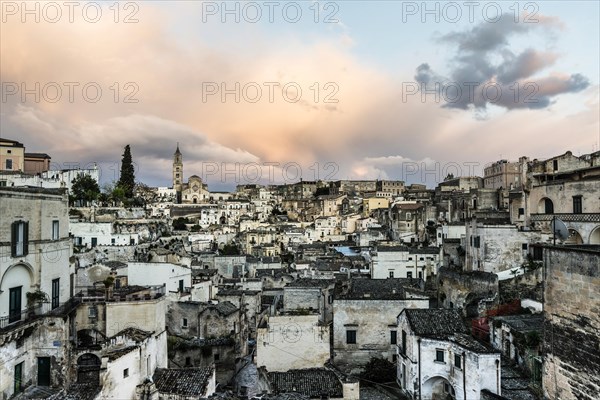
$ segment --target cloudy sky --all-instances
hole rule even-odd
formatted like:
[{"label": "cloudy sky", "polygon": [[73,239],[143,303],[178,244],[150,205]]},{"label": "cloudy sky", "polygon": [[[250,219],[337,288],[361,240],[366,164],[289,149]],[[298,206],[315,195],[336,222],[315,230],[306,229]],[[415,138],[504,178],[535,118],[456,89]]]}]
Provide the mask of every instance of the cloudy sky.
[{"label": "cloudy sky", "polygon": [[100,164],[103,183],[118,178],[118,166],[124,145],[131,145],[138,180],[153,186],[171,186],[172,156],[178,141],[183,154],[185,177],[195,174],[204,178],[213,190],[232,189],[237,183],[278,183],[302,179],[399,179],[432,185],[450,172],[459,175],[479,174],[485,164],[501,159],[515,160],[524,155],[539,159],[571,151],[577,155],[598,150],[600,144],[599,107],[599,3],[595,1],[486,2],[471,3],[376,1],[220,2],[196,1],[80,2],[68,7],[65,3],[27,2],[1,1],[2,19],[0,27],[1,137],[21,140],[29,151],[50,153],[54,168]]}]

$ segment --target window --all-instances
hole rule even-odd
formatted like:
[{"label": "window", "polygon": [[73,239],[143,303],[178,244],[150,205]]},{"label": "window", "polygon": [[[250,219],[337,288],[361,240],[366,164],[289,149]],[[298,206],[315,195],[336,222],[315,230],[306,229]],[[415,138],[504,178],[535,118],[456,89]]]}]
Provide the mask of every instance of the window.
[{"label": "window", "polygon": [[24,362],[15,365],[14,370],[14,393],[20,393],[23,389],[22,381],[23,379],[23,368]]},{"label": "window", "polygon": [[88,309],[88,317],[91,319],[97,318],[97,310],[96,306],[90,306]]},{"label": "window", "polygon": [[8,322],[11,323],[16,322],[21,320],[21,316],[22,308],[21,310],[22,292],[22,286],[17,287],[9,288],[9,318]]},{"label": "window", "polygon": [[116,239],[115,238],[111,238],[111,245],[115,245],[116,243]]},{"label": "window", "polygon": [[52,240],[58,240],[59,238],[59,222],[58,220],[54,220],[53,222],[52,220]]},{"label": "window", "polygon": [[582,212],[582,196],[573,196],[573,213],[576,214],[581,214]]},{"label": "window", "polygon": [[392,345],[396,345],[397,343],[397,331],[395,330],[391,330],[390,333],[390,342]]},{"label": "window", "polygon": [[402,336],[401,340],[402,340],[401,344],[401,348],[400,350],[401,354],[406,355],[406,342],[407,336],[406,338],[406,333],[403,329],[402,331]]},{"label": "window", "polygon": [[51,304],[51,308],[54,309],[58,307],[59,305],[60,283],[59,285],[60,279],[58,278],[53,280],[52,281]]},{"label": "window", "polygon": [[436,362],[440,362],[445,363],[445,359],[444,354],[445,356],[445,351],[441,349],[436,349],[436,356],[435,360]]},{"label": "window", "polygon": [[412,277],[412,272],[407,272],[407,278],[412,279],[413,275]]},{"label": "window", "polygon": [[8,170],[12,170],[13,165],[12,160],[13,159],[6,159],[6,163],[5,164],[6,168],[4,169]]},{"label": "window", "polygon": [[28,253],[28,222],[22,221],[17,221],[12,223],[11,230],[11,249],[12,257],[26,256]]},{"label": "window", "polygon": [[475,238],[474,236],[473,246],[476,248],[480,248],[480,236],[476,236]]},{"label": "window", "polygon": [[454,357],[454,364],[455,368],[460,369],[462,369],[462,356],[460,355],[455,354]]},{"label": "window", "polygon": [[528,244],[526,243],[522,243],[522,250],[527,250],[528,248]]},{"label": "window", "polygon": [[184,280],[179,280],[179,292],[183,292],[184,290]]},{"label": "window", "polygon": [[349,344],[356,344],[356,330],[347,330],[346,333],[346,343]]},{"label": "window", "polygon": [[127,368],[126,367],[123,371],[123,378],[127,378],[129,375],[129,369]]},{"label": "window", "polygon": [[524,208],[519,208],[518,210],[518,214],[519,216],[523,216],[524,214]]},{"label": "window", "polygon": [[547,214],[553,214],[554,212],[553,203],[550,199],[546,198],[544,200],[544,213]]},{"label": "window", "polygon": [[187,328],[188,326],[188,322],[187,318],[183,318],[182,321],[182,326],[183,328]]},{"label": "window", "polygon": [[191,366],[191,357],[186,357],[185,361],[185,365],[187,366]]},{"label": "window", "polygon": [[543,260],[543,249],[540,247],[537,246],[533,248],[533,260],[539,261]]},{"label": "window", "polygon": [[557,171],[558,169],[558,160],[553,160],[553,171]]},{"label": "window", "polygon": [[219,353],[214,353],[214,360],[215,362],[220,360],[220,356]]},{"label": "window", "polygon": [[394,278],[394,271],[389,271],[389,278]]},{"label": "window", "polygon": [[92,237],[91,240],[91,247],[96,247],[97,245],[97,239],[96,237]]}]

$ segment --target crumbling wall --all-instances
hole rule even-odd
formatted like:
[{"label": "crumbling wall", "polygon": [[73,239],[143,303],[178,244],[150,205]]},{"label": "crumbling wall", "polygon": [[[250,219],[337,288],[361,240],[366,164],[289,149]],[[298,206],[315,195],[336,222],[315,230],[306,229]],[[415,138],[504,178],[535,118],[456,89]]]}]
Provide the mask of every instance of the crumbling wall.
[{"label": "crumbling wall", "polygon": [[[498,304],[498,278],[496,274],[480,271],[462,271],[449,268],[441,268],[438,275],[438,298],[440,303],[446,308],[454,308],[463,309],[466,314],[479,314],[480,303],[486,303],[487,306]],[[468,315],[475,317],[478,315]]]},{"label": "crumbling wall", "polygon": [[551,247],[545,248],[546,278],[544,313],[544,348],[545,356],[543,372],[543,381],[544,395],[550,398],[591,400],[600,398],[600,301],[600,252],[588,250]]}]

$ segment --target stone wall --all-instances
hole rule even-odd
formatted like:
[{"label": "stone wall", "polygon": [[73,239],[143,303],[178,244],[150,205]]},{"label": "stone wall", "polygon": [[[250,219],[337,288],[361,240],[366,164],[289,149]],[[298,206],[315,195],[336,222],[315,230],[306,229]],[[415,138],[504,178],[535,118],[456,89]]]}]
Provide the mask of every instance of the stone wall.
[{"label": "stone wall", "polygon": [[543,381],[544,395],[550,398],[573,399],[585,399],[590,400],[600,398],[600,323],[600,251],[596,245],[596,250],[577,248],[551,247],[544,247],[544,261],[546,265],[546,285],[544,293],[544,350],[545,356],[543,372]]}]

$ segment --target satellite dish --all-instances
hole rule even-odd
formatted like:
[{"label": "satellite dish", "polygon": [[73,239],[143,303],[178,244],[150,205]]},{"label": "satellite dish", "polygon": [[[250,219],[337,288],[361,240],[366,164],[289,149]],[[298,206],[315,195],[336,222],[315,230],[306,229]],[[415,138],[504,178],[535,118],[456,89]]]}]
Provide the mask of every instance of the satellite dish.
[{"label": "satellite dish", "polygon": [[563,241],[567,239],[570,235],[568,229],[563,221],[558,218],[554,217],[551,223],[551,226],[555,239],[558,238]]}]

